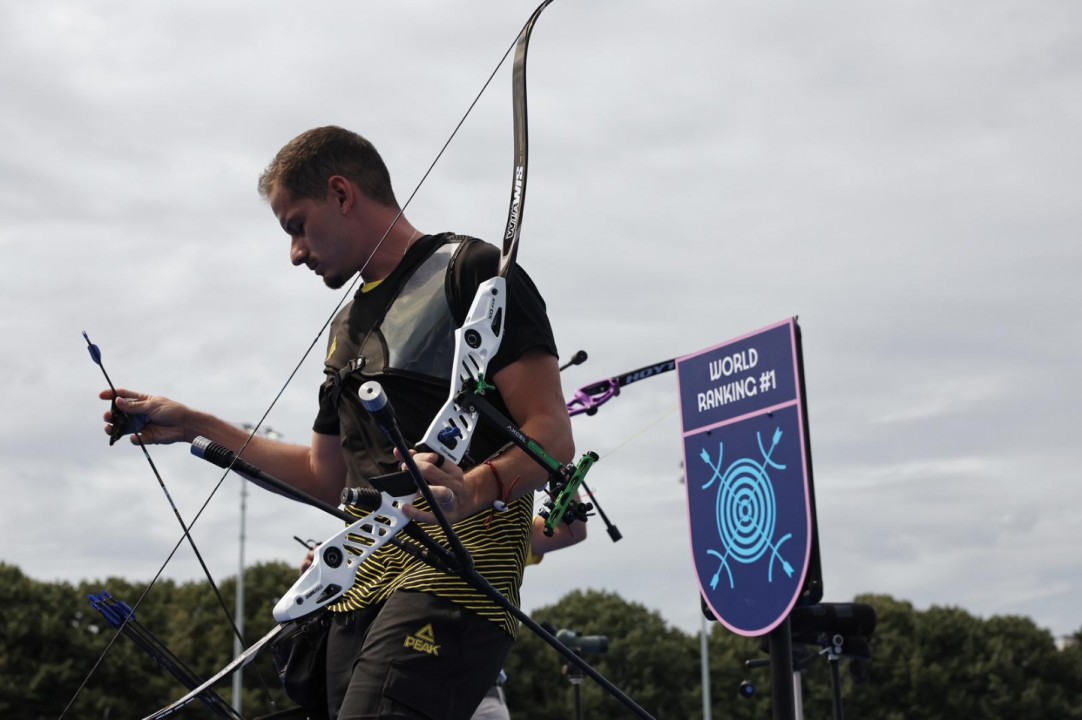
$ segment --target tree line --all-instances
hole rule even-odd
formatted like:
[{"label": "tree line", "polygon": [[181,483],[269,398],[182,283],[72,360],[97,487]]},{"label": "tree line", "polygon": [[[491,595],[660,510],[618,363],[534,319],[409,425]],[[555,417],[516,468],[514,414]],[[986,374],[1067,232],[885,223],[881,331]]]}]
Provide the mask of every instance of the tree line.
[{"label": "tree line", "polygon": [[[1060,650],[1051,634],[1023,616],[998,616],[982,619],[954,606],[916,610],[911,603],[884,595],[863,595],[854,600],[871,605],[879,617],[867,661],[845,658],[840,661],[840,692],[846,717],[873,720],[935,719],[1042,720],[1082,718],[1082,629]],[[87,596],[106,589],[116,598],[134,606],[147,586],[118,578],[77,584],[34,581],[15,566],[0,563],[0,718],[29,719],[61,717],[111,719],[141,717],[186,692],[181,685],[91,608]],[[657,718],[702,718],[700,638],[669,625],[659,613],[605,591],[573,591],[554,604],[535,611],[531,617],[554,628],[608,639],[607,651],[585,646],[583,656],[602,674]],[[206,583],[160,580],[140,604],[135,617],[198,675],[209,677],[233,656],[233,637],[219,601]],[[562,657],[529,631],[521,631],[506,665],[508,702],[514,720],[552,720],[575,717],[576,685]],[[738,720],[772,718],[769,668],[746,669],[745,661],[768,659],[759,639],[736,636],[711,622],[708,643],[712,718]],[[272,628],[271,608],[295,578],[296,570],[282,562],[251,566],[245,573],[245,634],[250,642]],[[292,706],[282,693],[268,652],[245,670],[244,715],[253,718]],[[804,718],[834,718],[832,676],[828,661],[812,657],[801,677]],[[628,711],[588,678],[577,684],[580,716],[592,720],[629,717]],[[231,611],[235,577],[221,582],[220,590]],[[217,717],[197,704],[184,711],[185,718]],[[745,679],[757,687],[752,697],[744,697],[738,689]],[[229,702],[231,683],[224,679],[216,689]],[[817,653],[820,648],[799,646],[794,650]]]}]

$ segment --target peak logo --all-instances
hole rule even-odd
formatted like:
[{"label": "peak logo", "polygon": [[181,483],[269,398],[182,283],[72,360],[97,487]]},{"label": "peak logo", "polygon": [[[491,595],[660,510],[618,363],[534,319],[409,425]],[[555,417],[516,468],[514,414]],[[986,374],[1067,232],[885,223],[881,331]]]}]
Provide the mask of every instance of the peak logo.
[{"label": "peak logo", "polygon": [[419,630],[411,635],[407,635],[404,642],[404,647],[413,649],[417,651],[435,656],[439,655],[440,645],[436,644],[433,629],[431,624],[427,624]]}]

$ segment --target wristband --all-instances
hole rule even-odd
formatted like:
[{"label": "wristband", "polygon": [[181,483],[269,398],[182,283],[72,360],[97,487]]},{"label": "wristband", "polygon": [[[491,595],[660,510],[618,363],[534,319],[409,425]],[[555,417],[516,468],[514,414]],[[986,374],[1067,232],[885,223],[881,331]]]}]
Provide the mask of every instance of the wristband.
[{"label": "wristband", "polygon": [[508,502],[509,498],[501,477],[494,464],[487,459],[483,464],[489,468],[497,484],[497,497],[492,504],[493,510],[497,512],[505,512],[508,508]]}]

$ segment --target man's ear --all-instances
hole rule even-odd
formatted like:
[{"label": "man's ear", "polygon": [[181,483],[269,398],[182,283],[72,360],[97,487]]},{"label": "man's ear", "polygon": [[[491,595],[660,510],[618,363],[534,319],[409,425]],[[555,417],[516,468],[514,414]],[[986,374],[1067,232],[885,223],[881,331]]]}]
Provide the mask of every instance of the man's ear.
[{"label": "man's ear", "polygon": [[334,175],[329,178],[327,182],[328,190],[328,200],[333,201],[343,214],[348,213],[355,201],[355,189],[347,179],[339,175]]}]

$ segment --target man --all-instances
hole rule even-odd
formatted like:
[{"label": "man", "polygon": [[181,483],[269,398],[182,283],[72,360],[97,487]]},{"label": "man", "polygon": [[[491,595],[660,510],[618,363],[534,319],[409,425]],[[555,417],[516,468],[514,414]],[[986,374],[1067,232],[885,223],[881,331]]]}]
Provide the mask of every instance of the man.
[{"label": "man", "polygon": [[[259,189],[291,241],[290,260],[314,271],[330,288],[340,288],[359,272],[365,283],[333,321],[311,446],[294,446],[255,436],[244,450],[245,458],[301,490],[336,505],[343,486],[364,486],[369,478],[399,469],[390,446],[361,404],[356,391],[365,380],[378,379],[395,407],[405,439],[416,444],[449,394],[454,332],[465,317],[479,283],[496,274],[499,251],[483,242],[451,234],[424,235],[400,212],[386,167],[374,147],[361,136],[333,126],[306,131],[282,148],[260,178]],[[333,607],[327,652],[327,705],[330,718],[468,718],[498,674],[515,633],[515,619],[459,579],[444,575],[389,545],[361,566],[355,586]],[[482,421],[470,447],[470,456],[484,461],[466,470],[425,451],[414,456],[442,509],[474,557],[477,570],[515,604],[529,545],[534,491],[546,483],[546,472],[517,449],[499,453],[505,438]],[[575,451],[560,383],[555,345],[542,300],[527,275],[517,268],[509,279],[505,331],[499,352],[489,363],[487,379],[497,387],[489,399],[560,462],[568,462]],[[144,414],[149,423],[141,432],[144,443],[189,442],[201,434],[238,451],[248,434],[218,418],[165,398],[119,389],[115,399],[120,412]],[[430,524],[435,520],[422,500],[406,510],[412,520]],[[113,413],[106,412],[106,432],[112,431]]]}]

